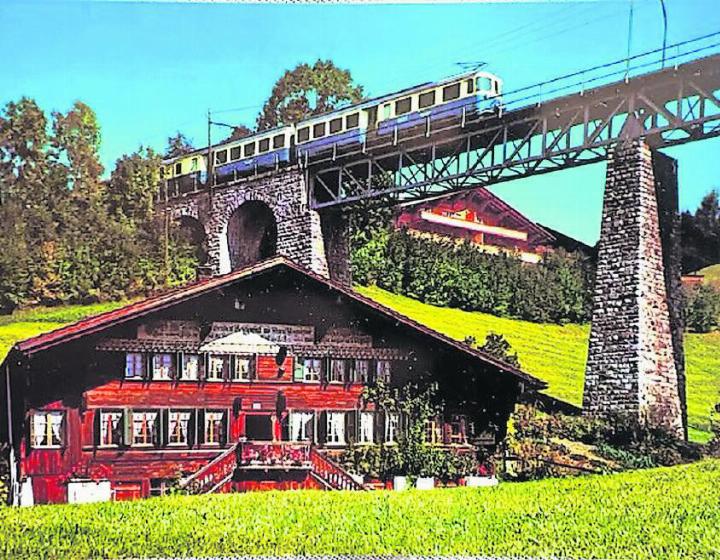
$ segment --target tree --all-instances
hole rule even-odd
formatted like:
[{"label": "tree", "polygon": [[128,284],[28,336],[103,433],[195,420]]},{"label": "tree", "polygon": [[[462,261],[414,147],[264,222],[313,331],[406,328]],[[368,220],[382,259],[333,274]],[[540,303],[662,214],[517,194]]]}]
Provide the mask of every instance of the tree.
[{"label": "tree", "polygon": [[230,141],[239,140],[250,136],[254,134],[253,130],[246,126],[241,124],[242,125],[235,126],[232,131],[230,135],[225,141]]},{"label": "tree", "polygon": [[694,213],[683,212],[681,219],[682,268],[684,273],[694,272],[712,264],[720,263],[720,202],[718,192],[715,190],[708,193],[703,199]]},{"label": "tree", "polygon": [[478,349],[493,357],[517,369],[521,368],[517,353],[511,353],[511,344],[506,340],[502,334],[490,332],[486,337],[485,343]]},{"label": "tree", "polygon": [[165,158],[173,158],[195,151],[191,141],[182,133],[178,131],[175,135],[168,138],[165,154]]},{"label": "tree", "polygon": [[356,103],[362,99],[363,95],[362,87],[355,84],[349,71],[338,68],[331,60],[317,60],[313,66],[302,63],[292,70],[286,71],[276,83],[257,120],[257,129],[261,131],[284,125],[295,123],[311,116],[326,113],[346,104]]},{"label": "tree", "polygon": [[703,333],[709,332],[715,328],[720,324],[720,292],[716,289],[709,285],[703,285],[696,287],[692,287],[683,289],[684,301],[684,315],[686,327],[691,331]]},{"label": "tree", "polygon": [[159,178],[160,157],[150,148],[145,148],[141,146],[137,151],[129,155],[124,155],[117,159],[110,178],[107,199],[110,211],[115,214],[119,213],[138,223],[144,223],[152,219],[154,208],[153,196],[157,189]]}]

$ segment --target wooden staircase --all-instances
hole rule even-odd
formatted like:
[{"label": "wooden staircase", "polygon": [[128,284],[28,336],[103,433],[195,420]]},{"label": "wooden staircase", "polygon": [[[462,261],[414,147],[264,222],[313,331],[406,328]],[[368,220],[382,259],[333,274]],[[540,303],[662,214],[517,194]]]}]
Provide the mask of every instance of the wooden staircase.
[{"label": "wooden staircase", "polygon": [[181,482],[180,487],[188,493],[198,495],[228,491],[238,462],[237,458],[238,444],[236,444],[219,455],[188,478]]},{"label": "wooden staircase", "polygon": [[346,471],[339,465],[318,451],[315,447],[310,448],[310,459],[312,467],[310,475],[327,489],[338,490],[365,490],[364,486],[359,483]]}]

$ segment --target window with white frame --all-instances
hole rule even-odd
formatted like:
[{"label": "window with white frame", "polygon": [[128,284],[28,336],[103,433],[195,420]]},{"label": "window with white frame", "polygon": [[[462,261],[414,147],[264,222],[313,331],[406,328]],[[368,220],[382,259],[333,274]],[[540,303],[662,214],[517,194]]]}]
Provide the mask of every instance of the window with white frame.
[{"label": "window with white frame", "polygon": [[196,354],[184,354],[182,357],[182,365],[181,380],[194,381],[199,379],[200,365],[200,356]]},{"label": "window with white frame", "polygon": [[153,380],[168,380],[172,379],[173,369],[173,354],[163,353],[153,355],[152,360],[152,376]]},{"label": "window with white frame", "polygon": [[188,435],[191,416],[191,412],[184,410],[170,410],[168,416],[168,443],[171,445],[187,445],[189,441]]},{"label": "window with white frame", "polygon": [[224,437],[225,427],[225,413],[222,411],[218,411],[206,410],[204,416],[204,437],[203,441],[205,444],[220,445]]},{"label": "window with white frame", "polygon": [[151,446],[157,444],[158,440],[158,411],[144,411],[142,412],[133,412],[132,417],[132,445],[137,446]]},{"label": "window with white frame", "polygon": [[354,381],[358,383],[363,383],[365,384],[369,382],[369,360],[365,359],[356,359],[354,362]]},{"label": "window with white frame", "polygon": [[372,412],[362,411],[364,412],[360,412],[360,417],[359,436],[358,441],[362,444],[371,444],[374,440],[374,413]]},{"label": "window with white frame", "polygon": [[100,429],[100,445],[106,447],[118,447],[122,442],[122,417],[123,415],[121,411],[100,411],[99,425]]},{"label": "window with white frame", "polygon": [[306,441],[310,441],[312,438],[313,430],[314,414],[311,412],[293,411],[289,413],[289,430],[290,440],[295,442]]},{"label": "window with white frame", "polygon": [[340,445],[345,444],[345,412],[327,412],[327,433],[326,444],[336,444]]},{"label": "window with white frame", "polygon": [[322,363],[322,359],[318,358],[304,358],[302,364],[303,380],[309,382],[317,382],[321,379]]},{"label": "window with white frame", "polygon": [[399,432],[399,413],[391,412],[387,414],[385,420],[385,441],[388,443],[392,443],[396,442]]},{"label": "window with white frame", "polygon": [[207,381],[223,381],[228,361],[228,356],[220,355],[210,355],[208,364]]},{"label": "window with white frame", "polygon": [[343,359],[331,359],[330,363],[330,367],[329,382],[334,383],[343,383],[345,379],[347,367],[347,361]]},{"label": "window with white frame", "polygon": [[389,385],[391,378],[391,364],[389,360],[378,360],[376,363],[376,380],[379,380]]},{"label": "window with white frame", "polygon": [[140,353],[126,353],[125,379],[142,379],[144,376],[145,367],[144,360],[144,355]]},{"label": "window with white frame", "polygon": [[63,441],[62,435],[64,420],[64,412],[60,411],[40,411],[33,414],[31,424],[31,443],[34,448],[56,448],[61,446]]},{"label": "window with white frame", "polygon": [[232,372],[232,381],[248,381],[252,378],[253,358],[246,356],[236,356],[234,360],[234,366]]}]

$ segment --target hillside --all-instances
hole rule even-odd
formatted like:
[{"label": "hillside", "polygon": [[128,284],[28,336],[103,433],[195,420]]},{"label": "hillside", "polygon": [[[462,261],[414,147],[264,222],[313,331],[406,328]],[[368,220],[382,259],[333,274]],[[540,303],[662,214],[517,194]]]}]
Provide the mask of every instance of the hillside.
[{"label": "hillside", "polygon": [[[548,382],[550,386],[547,393],[577,405],[581,404],[589,327],[585,325],[559,325],[539,324],[498,317],[482,313],[435,307],[373,287],[357,287],[359,292],[459,341],[470,335],[482,342],[490,331],[504,334],[518,355],[524,370]],[[688,390],[688,408],[691,439],[703,442],[709,439],[710,414],[715,404],[720,402],[720,331],[709,334],[687,334],[686,339]],[[16,341],[57,328],[72,321],[121,306],[125,301],[101,304],[22,310],[10,316],[0,317],[0,361]]]},{"label": "hillside", "polygon": [[274,556],[297,555],[480,555],[527,557],[665,559],[676,558],[715,558],[720,552],[720,460],[706,460],[692,465],[522,483],[505,483],[493,488],[464,488],[421,491],[330,492],[314,491],[256,492],[195,497],[173,496],[139,501],[23,508],[0,508],[0,554],[8,558],[221,557],[251,555]]},{"label": "hillside", "polygon": [[720,290],[720,263],[715,265],[709,266],[700,270],[696,273],[704,276],[704,282],[714,286]]},{"label": "hillside", "polygon": [[[432,306],[373,287],[357,287],[359,292],[453,338],[461,340],[471,334],[481,343],[489,332],[496,332],[504,335],[518,354],[523,369],[549,383],[548,394],[578,405],[582,402],[583,382],[589,332],[589,325],[561,325],[540,324],[493,316],[486,314]],[[714,405],[720,401],[720,331],[708,334],[686,334],[686,354],[688,409],[691,438],[702,443],[709,438],[710,418]]]}]

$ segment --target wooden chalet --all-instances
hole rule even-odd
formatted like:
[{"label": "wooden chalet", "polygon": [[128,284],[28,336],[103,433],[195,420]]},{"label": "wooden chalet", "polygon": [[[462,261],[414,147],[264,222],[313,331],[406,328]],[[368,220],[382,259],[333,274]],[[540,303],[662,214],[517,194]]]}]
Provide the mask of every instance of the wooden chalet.
[{"label": "wooden chalet", "polygon": [[332,458],[351,442],[357,445],[396,442],[403,428],[403,418],[362,401],[363,387],[380,379],[392,385],[438,381],[446,413],[428,428],[433,442],[460,448],[482,443],[490,445],[502,438],[508,417],[521,393],[543,387],[540,381],[279,257],[225,275],[204,280],[76,323],[16,344],[3,363],[3,410],[10,411],[0,430],[0,440],[11,448],[12,492],[15,503],[47,503],[139,498],[163,493],[178,477],[187,488],[199,493],[267,488],[362,488]]},{"label": "wooden chalet", "polygon": [[546,229],[535,223],[485,188],[479,188],[468,192],[404,207],[395,217],[395,226],[419,235],[469,241],[486,252],[494,254],[503,253],[516,256],[525,262],[537,263],[547,251],[552,250],[555,244],[555,237]]}]

